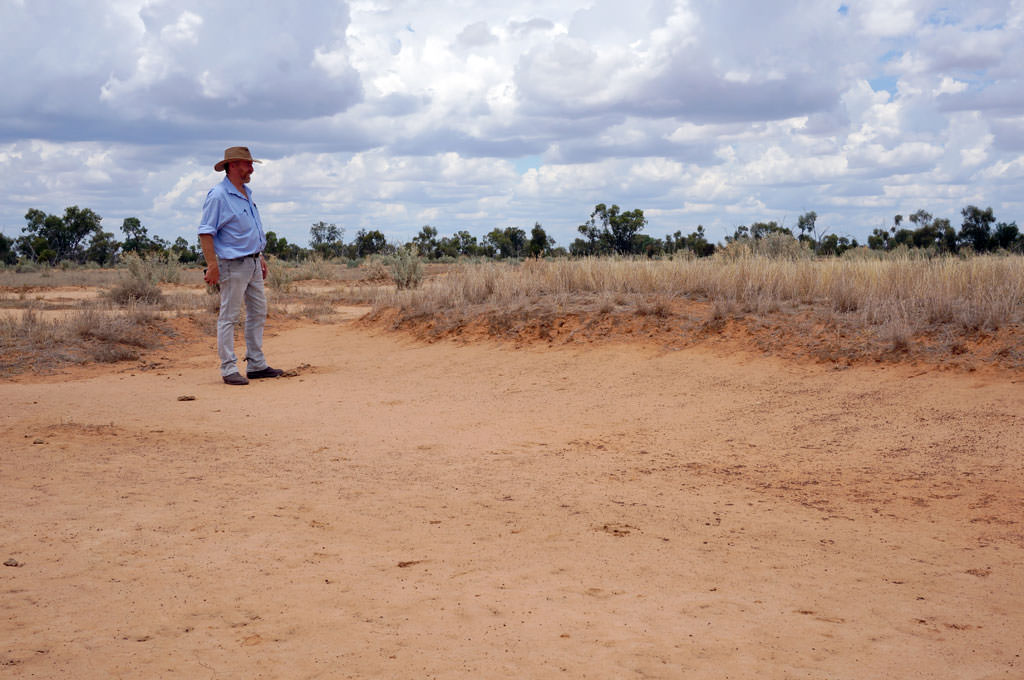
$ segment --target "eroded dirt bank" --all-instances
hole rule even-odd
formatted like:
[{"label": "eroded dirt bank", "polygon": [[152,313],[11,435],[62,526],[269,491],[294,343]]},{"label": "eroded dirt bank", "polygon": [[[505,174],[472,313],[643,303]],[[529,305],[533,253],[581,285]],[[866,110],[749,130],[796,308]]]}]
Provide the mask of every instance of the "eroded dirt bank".
[{"label": "eroded dirt bank", "polygon": [[887,366],[841,370],[697,348],[673,351],[626,344],[554,349],[442,342],[431,344],[344,324],[296,327],[267,338],[267,352],[276,366],[298,369],[299,376],[230,389],[218,381],[211,338],[146,359],[145,368],[107,367],[0,384],[2,554],[0,613],[0,667],[6,677],[389,678],[531,677],[624,678],[1016,678],[1024,674],[1024,384],[1012,376]]}]

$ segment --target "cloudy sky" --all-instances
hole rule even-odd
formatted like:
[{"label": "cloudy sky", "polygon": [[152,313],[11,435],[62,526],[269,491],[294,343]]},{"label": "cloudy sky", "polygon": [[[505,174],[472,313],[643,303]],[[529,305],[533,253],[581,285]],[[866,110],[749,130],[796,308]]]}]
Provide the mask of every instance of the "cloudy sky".
[{"label": "cloudy sky", "polygon": [[154,235],[193,240],[205,192],[221,177],[211,169],[228,145],[247,144],[263,160],[250,184],[268,228],[296,243],[307,245],[310,225],[320,219],[344,227],[347,241],[360,229],[380,229],[392,241],[407,241],[428,223],[445,235],[464,229],[479,237],[496,227],[541,225],[566,247],[597,202],[644,209],[653,237],[703,224],[714,241],[753,221],[774,220],[794,228],[798,215],[814,209],[821,227],[862,240],[872,230],[921,207],[958,225],[964,205],[992,206],[1000,221],[1024,221],[1024,0],[778,0],[514,0],[377,0],[219,3],[208,0],[0,0],[3,95],[0,99],[0,228],[9,236],[20,234],[29,207],[60,214],[68,204],[91,208],[104,217],[103,228],[119,236],[123,218],[138,216]]}]

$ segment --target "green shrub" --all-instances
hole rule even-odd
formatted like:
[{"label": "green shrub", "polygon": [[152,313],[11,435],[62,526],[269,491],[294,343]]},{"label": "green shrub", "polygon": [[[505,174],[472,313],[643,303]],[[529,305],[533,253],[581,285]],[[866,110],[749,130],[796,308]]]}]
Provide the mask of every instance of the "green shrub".
[{"label": "green shrub", "polygon": [[418,288],[423,278],[422,259],[409,247],[400,249],[392,258],[389,269],[393,280],[399,289],[411,289]]}]

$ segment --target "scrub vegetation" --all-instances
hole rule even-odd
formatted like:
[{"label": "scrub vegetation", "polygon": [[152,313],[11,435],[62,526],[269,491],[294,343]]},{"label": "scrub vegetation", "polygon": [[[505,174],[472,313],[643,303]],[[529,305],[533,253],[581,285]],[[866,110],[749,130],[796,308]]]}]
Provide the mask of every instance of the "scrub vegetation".
[{"label": "scrub vegetation", "polygon": [[[671,258],[601,257],[502,260],[463,258],[451,263],[427,262],[408,251],[400,256],[374,256],[359,262],[313,258],[300,263],[271,259],[268,286],[271,316],[280,323],[304,319],[330,324],[341,307],[360,306],[368,311],[365,322],[405,329],[428,338],[483,338],[552,344],[641,340],[669,347],[726,342],[769,353],[846,364],[862,361],[921,361],[968,367],[984,364],[1024,368],[1024,257],[1016,255],[932,256],[909,248],[881,254],[861,247],[838,257],[818,257],[787,237],[769,236],[757,242],[733,242],[706,259],[682,252]],[[192,334],[212,335],[218,299],[204,288],[201,269],[156,258],[129,258],[116,270],[82,267],[59,267],[27,272],[10,267],[0,271],[0,369],[8,373],[24,368],[42,370],[68,363],[138,359],[144,351]]]},{"label": "scrub vegetation", "polygon": [[[642,339],[668,347],[723,342],[776,354],[847,364],[859,361],[926,361],[974,368],[980,361],[1013,368],[1024,367],[1024,237],[1014,223],[997,222],[991,208],[964,207],[960,229],[922,210],[873,231],[865,246],[824,229],[813,211],[800,216],[795,231],[769,221],[740,226],[720,244],[709,243],[701,226],[686,236],[680,231],[660,239],[646,235],[644,211],[598,204],[568,249],[556,246],[538,222],[529,233],[516,227],[493,230],[480,241],[464,231],[445,237],[428,224],[407,244],[390,244],[380,232],[361,230],[346,244],[343,229],[322,221],[312,225],[308,250],[267,232],[269,303],[272,317],[330,323],[341,306],[366,306],[368,322],[407,329],[426,337],[484,337],[525,342],[567,343]],[[123,220],[123,241],[100,229],[100,216],[72,205],[61,217],[30,209],[22,236],[0,244],[0,365],[7,373],[26,366],[41,369],[66,363],[134,359],[147,350],[194,330],[212,336],[217,307],[216,293],[203,284],[199,249],[180,238],[172,244],[150,234],[136,217]],[[69,286],[101,293],[64,294]]]},{"label": "scrub vegetation", "polygon": [[565,342],[603,338],[649,337],[673,346],[722,337],[742,339],[763,350],[847,363],[858,360],[945,359],[970,352],[972,345],[985,345],[985,357],[1003,365],[1024,366],[1024,256],[916,257],[908,252],[882,256],[860,249],[838,259],[723,252],[712,258],[641,259],[597,258],[528,261],[518,264],[489,262],[464,264],[414,290],[387,289],[378,295],[372,317],[436,337],[477,331],[497,337]]}]

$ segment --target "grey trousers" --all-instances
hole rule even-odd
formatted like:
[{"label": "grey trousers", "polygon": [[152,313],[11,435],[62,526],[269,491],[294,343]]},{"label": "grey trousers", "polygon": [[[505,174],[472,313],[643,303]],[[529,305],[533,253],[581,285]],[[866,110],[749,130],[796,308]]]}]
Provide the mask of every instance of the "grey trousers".
[{"label": "grey trousers", "polygon": [[247,257],[236,260],[217,259],[220,276],[220,307],[217,328],[218,347],[221,375],[225,376],[238,372],[237,359],[234,348],[234,330],[238,322],[243,301],[246,309],[245,332],[247,371],[256,371],[268,367],[262,350],[264,326],[267,314],[267,305],[259,257]]}]

